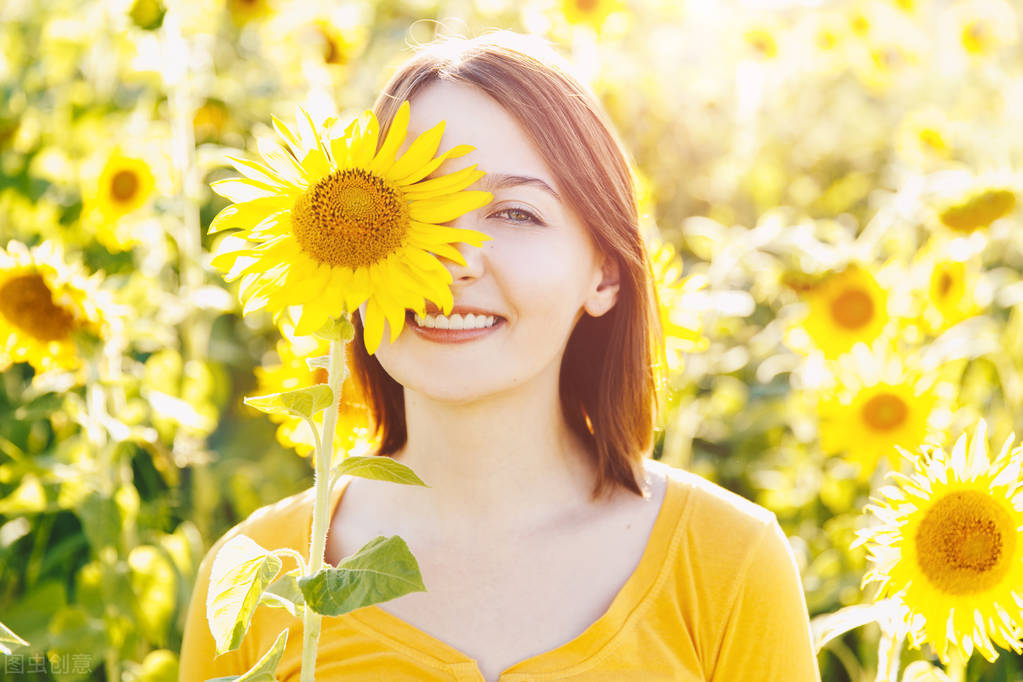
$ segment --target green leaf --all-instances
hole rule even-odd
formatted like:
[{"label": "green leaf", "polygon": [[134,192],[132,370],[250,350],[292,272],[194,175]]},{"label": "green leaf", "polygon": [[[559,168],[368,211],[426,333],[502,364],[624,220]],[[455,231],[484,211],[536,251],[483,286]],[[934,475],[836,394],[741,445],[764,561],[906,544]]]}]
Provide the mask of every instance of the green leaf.
[{"label": "green leaf", "polygon": [[279,634],[271,648],[262,656],[252,668],[240,676],[227,676],[209,679],[205,682],[276,682],[276,678],[273,674],[277,667],[286,645],[289,630],[286,629]]},{"label": "green leaf", "polygon": [[331,476],[331,480],[346,474],[375,480],[379,480],[411,485],[430,487],[420,479],[411,468],[389,457],[378,455],[364,456],[352,455],[347,457],[335,466]]},{"label": "green leaf", "polygon": [[324,355],[306,358],[306,363],[310,371],[313,371],[318,368],[329,369],[329,353]]},{"label": "green leaf", "polygon": [[347,316],[343,316],[338,318],[328,318],[327,322],[318,330],[314,332],[314,336],[329,341],[339,341],[346,342],[351,341],[354,337],[354,328]]},{"label": "green leaf", "polygon": [[317,384],[317,385],[280,393],[270,394],[262,396],[244,397],[243,402],[247,405],[266,413],[291,413],[309,419],[316,413],[330,406],[333,400],[333,393],[327,384]]},{"label": "green leaf", "polygon": [[265,590],[260,603],[272,607],[285,608],[292,616],[302,617],[304,610],[304,597],[298,584],[298,578],[301,574],[301,569],[295,569],[283,575]]},{"label": "green leaf", "polygon": [[343,559],[337,567],[325,567],[312,576],[300,578],[298,582],[307,604],[319,614],[337,616],[362,607],[392,599],[414,591],[426,591],[417,562],[403,539],[398,536],[377,536],[354,554]]},{"label": "green leaf", "polygon": [[22,639],[9,628],[0,622],[0,650],[3,654],[10,655],[12,650],[9,645],[27,646],[30,644]]},{"label": "green leaf", "polygon": [[226,543],[216,555],[211,573],[206,605],[208,622],[215,640],[217,655],[236,649],[240,644],[250,624],[253,613],[265,589],[278,574],[282,565],[281,560],[246,536],[238,535]]},{"label": "green leaf", "polygon": [[108,546],[117,546],[121,531],[121,510],[115,499],[103,495],[97,492],[91,492],[77,509],[77,514],[82,524],[83,530],[94,551],[98,554],[101,549]]}]

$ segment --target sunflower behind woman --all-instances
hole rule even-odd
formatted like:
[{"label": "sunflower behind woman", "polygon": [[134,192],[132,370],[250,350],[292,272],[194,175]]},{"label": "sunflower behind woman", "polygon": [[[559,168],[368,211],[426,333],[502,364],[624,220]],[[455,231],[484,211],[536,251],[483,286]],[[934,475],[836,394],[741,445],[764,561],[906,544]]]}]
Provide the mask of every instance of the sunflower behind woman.
[{"label": "sunflower behind woman", "polygon": [[90,277],[79,267],[65,263],[62,250],[56,242],[46,241],[31,249],[19,241],[10,241],[5,248],[0,248],[0,372],[15,362],[28,362],[39,373],[62,369],[73,370],[82,364],[74,341],[76,333],[87,332],[102,337],[102,328],[109,314],[109,299],[99,288],[100,273]]},{"label": "sunflower behind woman", "polygon": [[894,474],[896,485],[883,487],[867,510],[881,520],[881,525],[860,531],[854,546],[867,542],[872,568],[864,577],[864,584],[879,582],[881,596],[895,596],[906,608],[905,617],[912,645],[918,648],[924,640],[931,644],[943,663],[948,663],[950,647],[968,658],[975,647],[991,662],[998,657],[993,644],[1020,653],[1023,618],[1018,604],[1023,603],[1023,512],[1020,472],[1023,456],[1020,446],[1010,450],[1011,436],[993,463],[990,459],[986,437],[986,422],[980,421],[968,449],[966,434],[959,438],[950,455],[935,447],[924,448],[918,458],[904,451],[904,455],[913,461],[916,471],[910,476]]},{"label": "sunflower behind woman", "polygon": [[[277,341],[277,350],[281,363],[254,368],[258,383],[258,393],[262,394],[283,392],[327,382],[327,371],[321,368],[309,369],[305,358],[325,355],[329,350],[329,343],[314,336],[302,336]],[[347,453],[360,451],[366,446],[373,445],[370,433],[370,414],[351,367],[351,353],[346,358],[349,376],[342,385],[342,391],[332,453]],[[270,419],[279,424],[276,435],[282,445],[293,448],[303,457],[311,455],[315,447],[315,439],[307,423],[295,415],[275,413],[270,415]],[[313,417],[321,434],[323,414]]]},{"label": "sunflower behind woman", "polygon": [[394,341],[402,329],[408,308],[425,316],[424,294],[449,314],[453,305],[450,271],[430,252],[466,264],[451,242],[464,241],[478,247],[491,237],[480,232],[442,225],[491,201],[490,192],[464,190],[484,175],[473,166],[425,181],[446,159],[464,155],[473,149],[463,144],[435,157],[444,129],[443,121],[418,137],[400,158],[396,156],[406,136],[410,104],[403,102],[378,151],[379,123],[370,111],[336,136],[318,130],[304,110],[299,117],[299,136],[275,118],[275,129],[288,145],[286,149],[267,139],[257,143],[264,165],[236,158],[231,161],[247,177],[213,182],[213,189],[233,202],[214,219],[209,232],[242,227],[241,234],[231,234],[219,243],[211,264],[225,271],[227,282],[242,277],[239,294],[246,314],[265,307],[277,321],[286,308],[296,318],[295,335],[306,335],[366,302],[364,345],[372,355],[382,340],[385,317]]}]

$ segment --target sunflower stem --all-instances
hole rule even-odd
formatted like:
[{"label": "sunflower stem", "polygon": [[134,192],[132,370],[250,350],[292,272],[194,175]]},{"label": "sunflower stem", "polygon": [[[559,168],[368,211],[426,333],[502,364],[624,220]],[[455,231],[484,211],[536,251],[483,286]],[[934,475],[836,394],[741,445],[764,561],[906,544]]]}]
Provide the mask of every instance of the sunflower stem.
[{"label": "sunflower stem", "polygon": [[[345,341],[331,340],[330,345],[327,383],[333,393],[333,400],[324,417],[322,438],[317,444],[315,455],[315,495],[308,575],[315,575],[322,567],[324,562],[325,544],[329,520],[329,486],[335,427],[337,419],[342,387],[345,377]],[[315,682],[315,662],[322,617],[311,608],[307,608],[304,613],[301,682]]]}]

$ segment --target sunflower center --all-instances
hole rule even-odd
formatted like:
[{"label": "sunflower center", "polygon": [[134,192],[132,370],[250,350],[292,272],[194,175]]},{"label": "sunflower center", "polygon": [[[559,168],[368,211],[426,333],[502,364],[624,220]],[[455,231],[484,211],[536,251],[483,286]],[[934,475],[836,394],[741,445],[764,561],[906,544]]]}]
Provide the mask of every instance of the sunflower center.
[{"label": "sunflower center", "polygon": [[952,492],[937,501],[921,522],[916,534],[915,541],[919,567],[933,585],[945,592],[956,595],[977,593],[994,587],[1007,572],[1015,549],[1015,529],[1008,512],[987,493],[973,490]]},{"label": "sunflower center", "polygon": [[407,203],[401,191],[395,186],[374,174],[362,169],[345,169],[336,171],[318,182],[297,200],[292,215],[292,230],[301,248],[314,260],[336,266],[363,267],[384,259],[403,244],[409,225]]},{"label": "sunflower center", "polygon": [[597,8],[599,4],[599,0],[575,0],[575,4],[577,9],[582,12],[589,12],[593,11]]},{"label": "sunflower center", "polygon": [[128,170],[120,170],[115,173],[111,179],[110,190],[112,196],[116,201],[126,202],[132,199],[136,194],[139,188],[139,179],[135,172]]},{"label": "sunflower center", "polygon": [[861,412],[863,420],[870,426],[879,431],[887,431],[903,424],[908,413],[908,409],[904,401],[899,396],[883,393],[872,397],[863,405]]},{"label": "sunflower center", "polygon": [[831,301],[831,313],[837,324],[848,329],[857,329],[868,323],[874,317],[874,304],[867,292],[857,289],[849,289],[842,292]]},{"label": "sunflower center", "polygon": [[937,287],[938,297],[942,299],[946,297],[951,289],[953,282],[951,274],[946,271],[942,271],[939,276]]},{"label": "sunflower center", "polygon": [[41,275],[37,273],[30,273],[9,278],[0,288],[0,314],[14,326],[40,341],[46,342],[66,339],[75,326],[74,317],[69,311],[53,303],[52,294]]}]

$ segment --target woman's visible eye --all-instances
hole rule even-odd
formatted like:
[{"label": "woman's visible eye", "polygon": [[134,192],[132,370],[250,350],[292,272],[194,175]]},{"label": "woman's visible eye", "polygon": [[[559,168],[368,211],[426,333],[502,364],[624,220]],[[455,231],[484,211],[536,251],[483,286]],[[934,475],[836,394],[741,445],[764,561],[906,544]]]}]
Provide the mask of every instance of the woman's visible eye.
[{"label": "woman's visible eye", "polygon": [[543,224],[534,214],[527,210],[520,208],[507,208],[496,212],[491,215],[499,216],[503,214],[513,223],[530,223],[538,225]]}]

